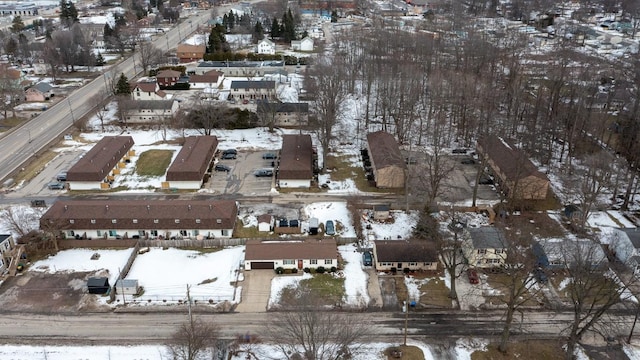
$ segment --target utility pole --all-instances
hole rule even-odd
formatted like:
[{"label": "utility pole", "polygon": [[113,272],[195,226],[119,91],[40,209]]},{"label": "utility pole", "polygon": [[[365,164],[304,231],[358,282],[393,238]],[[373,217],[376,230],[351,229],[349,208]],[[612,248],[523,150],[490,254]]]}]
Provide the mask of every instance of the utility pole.
[{"label": "utility pole", "polygon": [[404,307],[405,313],[405,318],[404,337],[404,346],[407,346],[407,342],[408,324],[408,320],[409,302],[409,298],[407,294],[407,299],[406,299]]},{"label": "utility pole", "polygon": [[191,305],[190,290],[190,285],[187,284],[187,292],[188,310],[189,321],[191,325],[192,326],[193,326],[193,322]]},{"label": "utility pole", "polygon": [[[123,303],[126,307],[126,300],[124,292],[124,283],[122,277],[122,273],[120,269],[121,268],[118,268],[119,276],[119,281],[121,285],[121,291]],[[118,288],[116,287],[115,287],[116,289]]]}]

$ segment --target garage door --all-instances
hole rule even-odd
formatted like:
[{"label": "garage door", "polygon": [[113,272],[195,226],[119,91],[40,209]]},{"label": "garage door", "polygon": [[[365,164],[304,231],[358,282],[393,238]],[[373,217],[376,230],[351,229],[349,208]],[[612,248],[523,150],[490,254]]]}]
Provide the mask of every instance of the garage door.
[{"label": "garage door", "polygon": [[274,268],[274,262],[251,262],[251,269],[269,269],[273,270]]}]

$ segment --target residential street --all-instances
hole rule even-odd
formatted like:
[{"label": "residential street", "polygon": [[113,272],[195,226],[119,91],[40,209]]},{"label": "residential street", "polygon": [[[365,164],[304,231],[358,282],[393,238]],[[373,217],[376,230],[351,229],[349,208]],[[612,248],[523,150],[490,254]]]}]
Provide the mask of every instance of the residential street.
[{"label": "residential street", "polygon": [[[186,306],[182,313],[96,313],[79,315],[5,314],[0,318],[0,343],[14,343],[18,342],[29,343],[36,341],[40,344],[118,344],[160,343],[171,336],[180,322],[188,318]],[[489,337],[498,335],[501,330],[502,311],[483,311],[476,313],[447,312],[427,313],[410,313],[408,324],[408,333],[411,338],[440,338],[449,336],[458,337],[464,336]],[[215,322],[221,326],[224,337],[229,338],[235,337],[239,334],[263,334],[264,326],[275,313],[196,314],[194,315],[205,321]],[[572,314],[567,312],[560,313],[546,312],[528,312],[523,314],[524,318],[522,323],[514,324],[513,333],[523,335],[527,338],[543,338],[556,336],[570,321]],[[396,312],[374,312],[370,313],[345,313],[345,316],[359,316],[372,323],[370,341],[401,341],[404,329],[404,314]],[[618,314],[612,318],[623,335],[628,332],[633,318],[630,314]],[[585,342],[601,339],[601,337],[586,336]]]}]

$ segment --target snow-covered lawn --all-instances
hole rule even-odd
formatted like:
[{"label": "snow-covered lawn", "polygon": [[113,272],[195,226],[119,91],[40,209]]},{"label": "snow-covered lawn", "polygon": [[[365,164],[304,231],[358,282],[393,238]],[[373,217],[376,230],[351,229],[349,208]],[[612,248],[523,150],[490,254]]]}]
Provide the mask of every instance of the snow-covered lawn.
[{"label": "snow-covered lawn", "polygon": [[222,301],[237,302],[241,292],[239,288],[235,288],[231,283],[236,281],[239,266],[244,257],[244,246],[237,246],[210,253],[206,253],[190,250],[152,248],[149,252],[138,255],[126,279],[137,279],[140,286],[144,286],[144,294],[137,300],[143,300],[175,302],[186,299],[187,286],[189,284],[191,299],[218,302]]},{"label": "snow-covered lawn", "polygon": [[[320,223],[326,223],[327,220],[333,220],[336,224],[336,232],[338,236],[345,237],[356,237],[356,235],[350,212],[348,211],[346,202],[319,202],[310,204],[304,207],[303,211],[307,216],[309,218],[317,218]],[[338,223],[342,225],[338,227]]]},{"label": "snow-covered lawn", "polygon": [[308,273],[304,273],[300,277],[299,275],[285,276],[277,276],[273,278],[271,282],[271,286],[270,297],[268,303],[268,308],[272,308],[272,307],[277,305],[280,301],[283,289],[290,287],[297,287],[300,281],[312,278],[312,275]]},{"label": "snow-covered lawn", "polygon": [[[391,216],[393,220],[389,222],[380,222],[372,220],[364,220],[362,221],[363,233],[367,235],[367,240],[374,240],[385,239],[389,240],[406,239],[410,238],[418,220],[419,214],[417,211],[412,211],[408,213],[401,211],[391,211]],[[366,213],[365,216],[369,219],[369,217]],[[370,226],[370,230],[366,228]],[[373,246],[373,244],[369,244],[369,246]]]},{"label": "snow-covered lawn", "polygon": [[339,246],[339,251],[342,258],[346,263],[343,270],[345,278],[345,303],[351,306],[360,307],[366,307],[370,300],[367,287],[368,281],[368,277],[362,268],[362,253],[358,252],[357,247],[353,244],[347,245]]},{"label": "snow-covered lawn", "polygon": [[[114,250],[71,249],[61,251],[54,255],[34,263],[29,270],[34,271],[51,273],[62,272],[90,272],[102,270],[107,270],[109,274],[109,281],[113,286],[119,275],[119,270],[124,267],[133,250],[134,249]],[[95,254],[100,254],[99,258],[92,260],[91,257]]]}]

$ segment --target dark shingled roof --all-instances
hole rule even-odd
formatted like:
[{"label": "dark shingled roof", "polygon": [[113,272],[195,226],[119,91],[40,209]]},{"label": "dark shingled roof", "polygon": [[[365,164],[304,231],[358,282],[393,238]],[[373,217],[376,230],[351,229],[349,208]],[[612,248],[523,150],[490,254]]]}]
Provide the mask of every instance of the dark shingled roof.
[{"label": "dark shingled roof", "polygon": [[390,166],[396,166],[406,170],[406,164],[402,155],[398,144],[393,135],[383,131],[376,132],[370,133],[367,136],[372,163],[376,169],[381,169]]},{"label": "dark shingled roof", "polygon": [[548,180],[547,176],[538,170],[536,166],[532,163],[525,153],[512,144],[495,135],[491,135],[478,138],[478,150],[493,161],[503,174],[504,173],[508,180],[513,181],[531,176],[537,177],[544,180]]},{"label": "dark shingled roof", "polygon": [[107,229],[120,230],[137,229],[144,230],[155,229],[159,230],[170,229],[234,229],[237,213],[237,205],[235,201],[224,200],[79,200],[58,200],[40,219],[41,228],[49,228],[48,223],[53,224],[63,229],[95,229],[102,230]]},{"label": "dark shingled roof", "polygon": [[622,228],[618,229],[625,233],[631,242],[634,248],[638,249],[639,247],[640,249],[640,230],[637,228]]},{"label": "dark shingled roof", "polygon": [[268,260],[301,259],[337,259],[337,245],[334,239],[287,241],[265,241],[252,239],[247,241],[245,253],[245,260],[254,261]]},{"label": "dark shingled roof", "polygon": [[232,81],[230,87],[233,91],[233,89],[271,89],[275,90],[276,86],[275,81],[265,80],[257,80],[255,81]]},{"label": "dark shingled roof", "polygon": [[215,70],[210,70],[201,75],[190,75],[189,80],[190,83],[217,83],[219,77],[223,74]]},{"label": "dark shingled roof", "polygon": [[147,110],[151,109],[156,110],[169,110],[173,107],[175,100],[170,99],[168,100],[138,100],[132,103],[132,110],[134,109]]},{"label": "dark shingled roof", "polygon": [[294,180],[310,180],[313,176],[313,150],[311,136],[307,134],[305,135],[283,135],[282,150],[280,154],[280,161],[278,173],[278,178],[281,180],[293,179]]},{"label": "dark shingled roof", "polygon": [[134,142],[132,136],[105,136],[74,165],[67,171],[67,181],[102,181],[133,146]]},{"label": "dark shingled roof", "polygon": [[411,240],[407,241],[399,240],[395,241],[375,240],[374,245],[376,249],[377,262],[437,262],[437,254],[435,242],[431,240]]},{"label": "dark shingled roof", "polygon": [[214,157],[218,142],[216,136],[192,136],[186,138],[181,150],[167,171],[166,181],[197,181],[202,180],[207,169]]},{"label": "dark shingled roof", "polygon": [[257,112],[262,113],[308,113],[309,109],[309,103],[288,103],[270,102],[266,100],[257,100]]},{"label": "dark shingled roof", "polygon": [[508,243],[503,233],[498,229],[494,227],[481,227],[479,228],[470,228],[468,229],[471,239],[474,249],[503,249],[508,247]]}]

